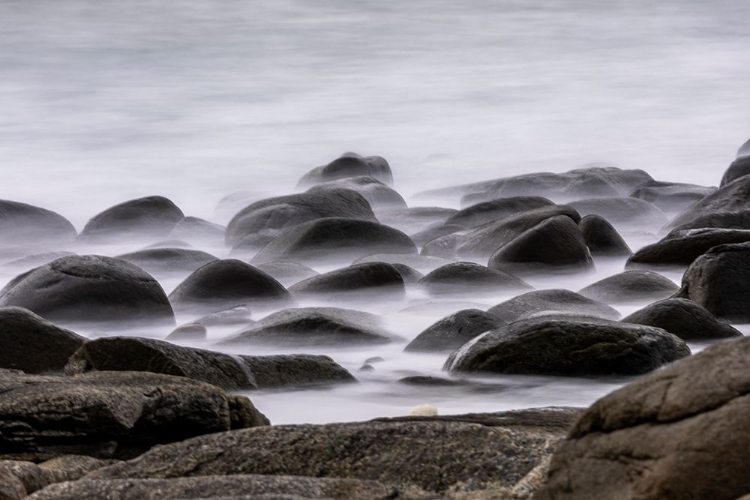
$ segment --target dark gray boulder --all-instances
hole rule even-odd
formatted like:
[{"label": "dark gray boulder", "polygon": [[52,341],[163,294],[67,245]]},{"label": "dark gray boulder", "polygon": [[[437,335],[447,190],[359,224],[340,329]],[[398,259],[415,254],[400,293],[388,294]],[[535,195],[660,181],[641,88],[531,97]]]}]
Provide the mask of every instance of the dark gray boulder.
[{"label": "dark gray boulder", "polygon": [[305,223],[286,230],[262,249],[252,260],[253,263],[262,263],[280,260],[290,260],[310,264],[338,259],[351,261],[375,253],[393,253],[416,254],[418,249],[407,235],[393,228],[374,222],[341,218],[326,218]]},{"label": "dark gray boulder", "polygon": [[677,231],[693,229],[706,228],[746,229],[750,229],[750,209],[745,209],[732,212],[709,213],[699,216],[690,222],[677,227],[672,231]]},{"label": "dark gray boulder", "polygon": [[380,262],[392,264],[401,264],[413,268],[422,273],[428,273],[442,266],[453,263],[451,260],[435,257],[412,254],[373,254],[355,260],[352,264],[358,264],[374,262]]},{"label": "dark gray boulder", "polygon": [[285,310],[269,315],[250,327],[222,341],[221,345],[244,344],[257,344],[291,346],[373,345],[389,343],[398,338],[383,328],[380,318],[369,313],[339,308],[321,307],[319,308],[299,308]]},{"label": "dark gray boulder", "polygon": [[738,157],[750,155],[750,139],[749,139],[739,148],[736,156]]},{"label": "dark gray boulder", "polygon": [[5,245],[27,245],[42,246],[66,244],[75,240],[77,233],[72,224],[64,217],[50,210],[19,202],[7,200],[0,200],[0,235]]},{"label": "dark gray boulder", "polygon": [[679,286],[666,277],[652,271],[630,270],[600,280],[578,291],[581,296],[606,303],[644,302],[642,301],[664,299],[673,295],[679,290]]},{"label": "dark gray boulder", "polygon": [[30,255],[8,262],[2,266],[5,267],[26,271],[31,268],[39,267],[62,257],[72,256],[77,254],[73,252],[63,251],[58,251],[54,252],[48,252]]},{"label": "dark gray boulder", "polygon": [[603,217],[621,232],[634,230],[639,231],[656,231],[669,222],[665,214],[655,205],[645,200],[626,196],[622,197],[592,198],[570,202],[570,206],[574,208],[583,216],[594,214]]},{"label": "dark gray boulder", "polygon": [[334,217],[366,220],[377,222],[369,203],[362,195],[353,190],[342,188],[329,188],[324,190],[270,198],[258,201],[240,210],[228,223],[225,241],[228,246],[236,246],[241,239],[253,234],[286,229],[315,220]]},{"label": "dark gray boulder", "polygon": [[573,500],[635,498],[643,500],[659,500],[667,498],[690,500],[735,500],[750,491],[750,475],[746,472],[750,459],[750,428],[747,424],[747,408],[750,403],[750,373],[747,369],[747,361],[750,357],[750,339],[745,338],[711,346],[699,353],[639,379],[595,402],[583,415],[553,456],[547,484],[534,500]]},{"label": "dark gray boulder", "polygon": [[[100,459],[92,457],[77,455],[66,455],[37,464],[29,461],[7,460],[0,461],[0,494],[4,500],[20,500],[48,485],[66,481],[75,481],[91,471],[116,462],[112,459]],[[11,494],[12,489],[17,490]]]},{"label": "dark gray boulder", "polygon": [[379,156],[371,156],[363,157],[357,153],[347,152],[340,157],[332,161],[326,165],[314,168],[303,176],[298,183],[298,187],[303,187],[325,182],[348,178],[366,176],[377,180],[389,185],[393,185],[393,178],[390,166],[386,160]]},{"label": "dark gray boulder", "polygon": [[723,185],[716,191],[686,209],[670,221],[666,229],[673,229],[690,223],[700,217],[712,214],[738,212],[743,210],[750,209],[750,177],[743,176],[727,184]]},{"label": "dark gray boulder", "polygon": [[18,307],[2,307],[0,311],[0,364],[0,368],[20,370],[30,373],[62,372],[68,358],[87,340],[73,332],[59,327],[45,320],[39,316],[25,309]]},{"label": "dark gray boulder", "polygon": [[252,258],[260,250],[277,237],[282,234],[283,230],[271,229],[251,233],[243,237],[232,246],[229,256],[233,258]]},{"label": "dark gray boulder", "polygon": [[724,186],[741,177],[750,174],[750,155],[745,156],[738,156],[729,166],[722,177],[720,186]]},{"label": "dark gray boulder", "polygon": [[567,273],[588,271],[594,268],[593,260],[578,225],[569,217],[560,215],[552,217],[525,231],[499,248],[490,256],[488,266],[493,269],[522,275],[543,272]]},{"label": "dark gray boulder", "polygon": [[429,273],[420,281],[420,285],[431,295],[457,295],[483,293],[494,293],[512,290],[527,290],[532,288],[526,282],[507,272],[493,269],[471,262],[457,262],[445,265]]},{"label": "dark gray boulder", "polygon": [[373,209],[381,209],[399,207],[406,208],[407,204],[401,195],[395,190],[384,183],[371,177],[364,176],[360,176],[322,183],[309,188],[308,193],[323,192],[332,188],[343,188],[355,191],[362,195],[368,202]]},{"label": "dark gray boulder", "polygon": [[174,324],[174,315],[168,299],[158,282],[150,275],[135,265],[120,259],[95,255],[81,256],[75,255],[60,258],[16,277],[0,291],[0,307],[15,306],[26,308],[50,321],[65,325],[103,323],[113,327],[117,324]]},{"label": "dark gray boulder", "polygon": [[167,273],[172,274],[177,273],[188,274],[207,264],[218,260],[218,258],[206,252],[196,250],[180,248],[152,248],[120,255],[116,257],[134,264],[150,274],[162,274]]},{"label": "dark gray boulder", "polygon": [[642,247],[628,259],[626,265],[627,269],[654,267],[682,267],[690,265],[694,260],[708,251],[712,247],[723,244],[750,242],[750,230],[711,228],[701,228],[703,229],[679,230],[674,230],[658,242]]},{"label": "dark gray boulder", "polygon": [[629,196],[647,201],[653,204],[663,211],[672,213],[681,211],[715,191],[716,187],[708,187],[691,184],[668,182],[650,181],[643,184],[632,191]]},{"label": "dark gray boulder", "polygon": [[277,280],[253,266],[235,259],[228,259],[211,262],[198,269],[189,276],[169,295],[169,299],[177,312],[190,312],[205,313],[218,312],[233,306],[242,305],[261,309],[289,305],[292,301],[291,295]]},{"label": "dark gray boulder", "polygon": [[200,218],[190,216],[186,216],[176,224],[167,237],[173,239],[182,240],[202,245],[208,245],[212,246],[219,245],[223,245],[225,237],[225,227]]},{"label": "dark gray boulder", "polygon": [[247,306],[235,306],[220,311],[203,316],[195,320],[194,322],[208,327],[213,326],[224,326],[247,325],[254,322],[251,318],[252,312]]},{"label": "dark gray boulder", "polygon": [[490,308],[487,312],[492,314],[509,323],[522,319],[527,319],[542,315],[570,314],[592,316],[612,320],[620,319],[620,314],[613,308],[605,304],[585,297],[572,291],[561,289],[550,289],[529,292],[518,296]]},{"label": "dark gray boulder", "polygon": [[357,264],[309,278],[290,287],[289,291],[296,296],[308,296],[345,295],[351,298],[361,296],[369,296],[376,293],[396,297],[400,297],[404,294],[405,288],[404,280],[400,273],[393,265],[380,262],[370,262],[372,263]]},{"label": "dark gray boulder", "polygon": [[437,226],[426,229],[410,235],[415,244],[421,247],[425,245],[429,242],[436,239],[459,232],[466,231],[466,227],[455,225],[437,225]]},{"label": "dark gray boulder", "polygon": [[149,196],[124,202],[109,208],[91,218],[80,233],[79,239],[86,242],[128,241],[133,238],[159,238],[167,236],[184,216],[183,212],[170,200],[162,196]]},{"label": "dark gray boulder", "polygon": [[549,199],[538,196],[517,196],[519,197],[501,198],[483,202],[472,205],[465,208],[447,218],[444,223],[446,225],[456,225],[471,228],[508,217],[523,212],[535,209],[555,205]]},{"label": "dark gray boulder", "polygon": [[720,245],[712,248],[695,260],[683,275],[682,286],[674,298],[683,298],[691,300],[704,307],[714,316],[735,322],[744,323],[750,322],[750,309],[747,305],[750,299],[750,242],[744,243]]},{"label": "dark gray boulder", "polygon": [[663,329],[685,340],[713,340],[743,336],[740,332],[727,323],[719,320],[703,307],[689,300],[678,298],[671,298],[652,303],[622,319],[622,322],[658,327]]},{"label": "dark gray boulder", "polygon": [[452,373],[483,372],[505,374],[584,376],[636,375],[649,372],[691,354],[686,342],[676,336],[658,328],[616,322],[597,318],[581,317],[552,316],[517,321],[484,334],[455,351],[448,359],[444,368]]},{"label": "dark gray boulder", "polygon": [[166,478],[251,474],[343,478],[375,481],[442,494],[426,498],[443,498],[448,491],[502,493],[510,495],[525,487],[532,491],[539,485],[533,477],[545,469],[544,462],[580,412],[576,409],[551,408],[502,413],[385,419],[365,422],[317,425],[271,426],[254,430],[225,432],[157,448],[134,460],[113,465],[90,473],[86,479]]},{"label": "dark gray boulder", "polygon": [[157,444],[183,440],[193,436],[269,423],[247,398],[229,395],[218,387],[187,378],[151,373],[129,372],[98,372],[72,377],[29,375],[11,371],[0,371],[0,459],[43,461],[57,456],[75,454],[106,458],[129,458],[140,454]]},{"label": "dark gray boulder", "polygon": [[256,356],[234,356],[218,352],[175,345],[164,341],[133,337],[110,337],[92,340],[80,348],[70,359],[65,369],[66,374],[75,375],[92,371],[148,372],[188,378],[205,382],[229,390],[267,389],[284,387],[327,384],[354,381],[349,373],[326,356],[300,355]]},{"label": "dark gray boulder", "polygon": [[279,261],[258,264],[256,267],[260,270],[268,274],[280,282],[283,286],[287,287],[304,280],[319,275],[319,273],[311,268],[302,264],[295,262]]},{"label": "dark gray boulder", "polygon": [[207,337],[207,329],[205,325],[197,322],[180,325],[167,336],[165,340],[169,342],[201,341],[205,341]]},{"label": "dark gray boulder", "polygon": [[448,217],[456,213],[456,209],[440,207],[412,207],[408,208],[401,208],[379,209],[377,216],[380,222],[410,234],[416,233],[425,230],[438,224],[442,224]]},{"label": "dark gray boulder", "polygon": [[505,322],[493,315],[477,309],[467,309],[455,313],[446,317],[431,325],[406,346],[405,351],[418,352],[449,352],[453,351],[484,332],[496,329],[506,324]]},{"label": "dark gray boulder", "polygon": [[582,218],[579,223],[579,227],[586,245],[592,256],[599,257],[615,257],[630,256],[632,252],[628,245],[613,226],[605,219],[599,215],[591,214]]},{"label": "dark gray boulder", "polygon": [[404,264],[398,263],[393,263],[389,265],[392,265],[398,271],[402,278],[405,284],[410,285],[418,284],[424,277],[424,275],[415,269],[411,267]]}]

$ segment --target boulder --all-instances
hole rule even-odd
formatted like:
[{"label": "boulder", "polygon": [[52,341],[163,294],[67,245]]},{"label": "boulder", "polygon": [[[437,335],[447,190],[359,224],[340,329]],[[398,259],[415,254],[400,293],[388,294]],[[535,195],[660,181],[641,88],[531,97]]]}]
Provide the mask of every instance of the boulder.
[{"label": "boulder", "polygon": [[211,262],[198,269],[189,276],[169,295],[169,299],[177,312],[183,313],[194,312],[205,314],[220,311],[233,306],[242,305],[260,309],[288,305],[292,302],[291,295],[278,281],[255,267],[235,259],[228,259]]},{"label": "boulder", "polygon": [[672,231],[677,231],[693,229],[706,228],[746,229],[750,229],[750,208],[733,212],[709,213],[699,216],[690,222],[677,227]]},{"label": "boulder", "polygon": [[3,347],[0,351],[0,368],[20,370],[29,373],[62,372],[68,358],[87,340],[73,332],[56,326],[26,309],[18,307],[2,307],[0,311],[0,343]]},{"label": "boulder", "polygon": [[332,188],[340,188],[349,189],[357,192],[365,198],[373,209],[390,208],[399,207],[406,208],[406,203],[401,195],[395,190],[384,183],[371,177],[364,176],[360,176],[322,183],[314,186],[307,191],[310,193],[319,192],[323,192]]},{"label": "boulder", "polygon": [[627,244],[614,227],[605,219],[599,215],[591,214],[582,218],[579,223],[579,227],[586,245],[592,256],[599,257],[625,257],[629,256],[633,253]]},{"label": "boulder", "polygon": [[329,261],[335,259],[351,261],[375,253],[393,253],[416,254],[418,249],[407,235],[393,228],[374,222],[341,218],[327,218],[301,224],[285,231],[267,245],[251,260],[255,263],[263,263],[280,260],[291,260],[309,264]]},{"label": "boulder", "polygon": [[19,202],[7,200],[0,200],[0,235],[5,245],[25,245],[42,246],[66,244],[75,240],[77,233],[72,224],[64,217],[50,210]]},{"label": "boulder", "polygon": [[[0,462],[0,497],[4,500],[20,500],[50,484],[66,481],[75,481],[89,472],[107,465],[111,465],[115,460],[76,455],[66,455],[37,464],[27,461],[5,460]],[[9,486],[13,486],[16,490],[16,494],[9,494]]]},{"label": "boulder", "polygon": [[331,188],[323,190],[271,198],[258,201],[240,210],[228,223],[225,241],[228,246],[234,246],[244,237],[258,233],[283,230],[308,222],[331,217],[358,219],[377,222],[369,203],[361,194],[346,188]]},{"label": "boulder", "polygon": [[63,251],[58,251],[56,252],[48,252],[29,255],[9,262],[3,265],[5,267],[26,270],[44,265],[62,257],[72,256],[77,254],[73,252]]},{"label": "boulder", "polygon": [[650,181],[643,184],[632,191],[629,196],[647,201],[653,204],[663,211],[672,213],[681,211],[715,191],[716,187],[708,187],[691,184],[653,181]]},{"label": "boulder", "polygon": [[162,274],[166,273],[171,274],[179,273],[188,274],[207,264],[218,260],[218,258],[206,252],[195,250],[179,248],[153,248],[120,255],[116,257],[134,264],[150,274]]},{"label": "boulder", "polygon": [[750,155],[750,139],[747,141],[739,148],[736,156],[738,157]]},{"label": "boulder", "polygon": [[582,272],[588,271],[594,268],[593,260],[578,225],[569,217],[560,215],[552,217],[525,231],[499,248],[490,256],[488,265],[491,269],[519,274],[532,274],[542,272],[555,272],[559,273]]},{"label": "boulder", "polygon": [[750,322],[750,310],[747,306],[750,296],[750,242],[744,243],[720,245],[712,248],[695,260],[683,275],[682,286],[674,298],[683,298],[691,300],[704,307],[714,316],[735,322],[744,323]]},{"label": "boulder", "polygon": [[604,218],[609,222],[619,231],[656,231],[667,224],[669,220],[664,213],[652,203],[638,198],[626,197],[608,197],[606,198],[590,198],[571,202],[570,206],[577,210],[581,216],[595,214]]},{"label": "boulder", "polygon": [[178,240],[182,240],[201,245],[215,246],[224,244],[225,234],[225,227],[197,217],[186,216],[176,224],[169,234],[169,238]]},{"label": "boulder", "polygon": [[234,306],[234,307],[200,317],[194,322],[208,327],[211,326],[223,326],[246,325],[253,322],[251,318],[252,311],[247,306]]},{"label": "boulder", "polygon": [[750,242],[750,230],[713,228],[700,228],[702,229],[674,230],[658,242],[642,247],[628,259],[626,265],[627,269],[654,267],[682,267],[690,265],[694,260],[708,251],[712,247],[723,244]]},{"label": "boulder", "polygon": [[743,176],[727,184],[723,185],[716,191],[694,204],[687,208],[673,219],[670,222],[666,228],[673,229],[690,223],[700,217],[712,214],[714,215],[724,213],[738,212],[743,210],[750,209],[750,177]]},{"label": "boulder", "polygon": [[424,277],[424,275],[415,269],[411,267],[404,264],[398,263],[394,263],[392,264],[388,264],[393,266],[398,271],[402,278],[405,284],[410,285],[418,284]]},{"label": "boulder", "polygon": [[271,229],[254,232],[243,237],[232,246],[230,253],[230,257],[239,258],[251,258],[260,250],[277,237],[282,234],[283,230]]},{"label": "boulder", "polygon": [[325,182],[348,178],[365,176],[370,177],[388,185],[393,185],[393,179],[390,166],[386,160],[379,156],[373,156],[363,157],[356,153],[348,152],[324,166],[316,167],[304,175],[298,183],[298,187],[308,186]]},{"label": "boulder", "polygon": [[308,266],[295,262],[281,261],[275,261],[256,265],[257,269],[261,270],[280,282],[283,286],[287,287],[309,278],[312,278],[320,274]]},{"label": "boulder", "polygon": [[[426,229],[410,235],[415,244],[421,247],[425,245],[429,242],[436,239],[459,232],[466,231],[466,227],[455,225],[437,225],[437,226]],[[450,253],[452,256],[453,252]]]},{"label": "boulder", "polygon": [[182,342],[205,341],[207,337],[207,330],[205,325],[199,322],[194,322],[181,325],[174,330],[164,339],[169,342]]},{"label": "boulder", "polygon": [[75,255],[60,258],[16,277],[0,291],[0,307],[15,306],[26,308],[48,320],[65,325],[86,324],[107,324],[110,328],[117,325],[128,326],[135,323],[152,324],[174,324],[174,315],[168,299],[158,282],[150,275],[135,265],[120,259],[94,255],[81,256]]},{"label": "boulder", "polygon": [[663,329],[685,340],[713,340],[743,336],[740,332],[727,323],[719,320],[703,307],[689,300],[678,298],[671,298],[652,303],[622,319],[621,322],[651,326]]},{"label": "boulder", "polygon": [[161,196],[149,196],[124,202],[109,208],[91,218],[86,224],[79,236],[80,240],[87,242],[129,241],[135,238],[159,238],[167,236],[184,217],[183,212],[170,200]]},{"label": "boulder", "polygon": [[150,373],[128,372],[99,372],[70,377],[28,375],[12,371],[0,371],[0,459],[43,461],[57,456],[75,454],[106,458],[129,458],[140,454],[157,444],[183,440],[193,436],[269,423],[255,408],[249,400],[240,396],[231,396],[218,387],[186,378]]},{"label": "boulder", "polygon": [[418,352],[422,351],[431,352],[452,352],[479,335],[487,331],[496,329],[507,324],[493,315],[477,309],[465,309],[450,315],[431,325],[406,346],[405,351]]},{"label": "boulder", "polygon": [[515,276],[504,271],[492,269],[472,262],[455,262],[440,267],[429,273],[420,281],[420,285],[431,295],[456,295],[483,293],[495,293],[512,290],[516,291],[532,289],[530,285]]},{"label": "boulder", "polygon": [[288,309],[269,315],[250,327],[222,341],[221,345],[244,344],[258,344],[288,346],[325,346],[348,345],[372,345],[389,343],[398,338],[383,328],[380,318],[372,314],[346,309],[326,307]]},{"label": "boulder", "polygon": [[286,425],[220,433],[156,448],[134,460],[113,465],[90,473],[86,479],[169,478],[250,474],[342,478],[374,481],[438,493],[441,499],[450,491],[466,493],[482,491],[509,494],[516,488],[539,486],[528,482],[537,467],[543,470],[546,459],[580,412],[575,409],[550,408],[491,414],[416,417],[320,425]]},{"label": "boulder", "polygon": [[555,205],[549,199],[538,196],[517,196],[519,197],[502,198],[478,203],[465,208],[447,218],[444,223],[446,225],[455,225],[462,226],[466,228],[473,228],[487,223],[506,218],[513,215],[535,209]]},{"label": "boulder", "polygon": [[393,264],[400,264],[408,266],[422,273],[428,273],[442,266],[453,263],[453,261],[437,257],[425,256],[413,254],[373,254],[355,260],[352,264],[358,264],[374,262],[379,262]]},{"label": "boulder", "polygon": [[637,375],[649,372],[690,354],[690,349],[682,339],[659,328],[636,325],[589,317],[552,316],[521,320],[485,333],[461,347],[448,358],[444,368],[453,373],[485,373],[572,376],[585,376]]},{"label": "boulder", "polygon": [[412,207],[410,208],[401,208],[379,209],[377,217],[380,222],[410,234],[423,231],[438,224],[442,224],[448,217],[456,213],[456,209],[440,207]]},{"label": "boulder", "polygon": [[542,315],[551,315],[568,314],[583,315],[612,320],[620,319],[620,314],[610,306],[585,297],[572,291],[561,289],[550,289],[529,292],[515,297],[490,308],[487,312],[496,316],[508,323],[523,319],[527,319]]},{"label": "boulder", "polygon": [[750,398],[750,373],[747,369],[747,361],[750,357],[750,339],[744,338],[711,346],[697,354],[633,382],[595,402],[583,415],[553,456],[547,485],[533,498],[543,500],[638,498],[644,500],[659,500],[667,498],[690,500],[734,500],[750,491],[750,475],[746,472],[750,459],[750,427],[747,423],[747,410]]},{"label": "boulder", "polygon": [[375,293],[398,297],[403,296],[405,289],[404,280],[400,273],[393,265],[380,262],[372,262],[353,265],[309,278],[290,287],[289,291],[296,296],[315,296],[340,295],[344,294],[351,298],[362,296],[368,296]]},{"label": "boulder", "polygon": [[639,270],[632,270],[623,272],[600,280],[580,290],[579,294],[590,299],[606,303],[620,303],[650,301],[668,298],[678,291],[679,287],[671,280],[655,272]]},{"label": "boulder", "polygon": [[720,185],[722,187],[743,176],[750,174],[750,155],[737,157],[729,166],[722,177]]},{"label": "boulder", "polygon": [[65,369],[66,374],[75,375],[92,371],[111,372],[148,372],[188,378],[205,382],[229,390],[266,389],[293,386],[315,385],[354,381],[349,373],[326,356],[298,355],[256,356],[235,356],[213,351],[179,346],[160,340],[131,337],[110,337],[92,340],[80,348],[70,359]]}]

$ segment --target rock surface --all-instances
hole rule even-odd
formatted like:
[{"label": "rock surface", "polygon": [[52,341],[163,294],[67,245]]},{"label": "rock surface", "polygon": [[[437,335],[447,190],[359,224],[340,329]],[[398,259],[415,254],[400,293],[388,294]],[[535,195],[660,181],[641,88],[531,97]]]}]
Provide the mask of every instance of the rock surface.
[{"label": "rock surface", "polygon": [[323,192],[332,188],[343,188],[355,191],[362,195],[368,202],[373,209],[393,208],[396,207],[406,208],[407,204],[401,195],[395,190],[384,183],[378,180],[368,176],[359,176],[318,184],[308,190],[308,193]]},{"label": "rock surface", "polygon": [[743,336],[739,331],[727,323],[716,319],[711,313],[701,306],[689,300],[677,298],[672,298],[653,303],[622,319],[621,322],[638,324],[660,328],[672,333],[685,340],[711,340]]},{"label": "rock surface", "polygon": [[109,208],[91,218],[84,227],[79,235],[79,239],[88,242],[128,241],[133,238],[153,238],[166,237],[172,230],[184,217],[183,212],[170,200],[162,196],[149,196],[124,202]]},{"label": "rock surface", "polygon": [[406,346],[405,351],[418,352],[451,352],[484,332],[498,328],[506,324],[505,322],[493,315],[477,309],[466,309],[448,316],[431,325]]},{"label": "rock surface", "polygon": [[491,308],[487,311],[508,323],[523,319],[527,319],[541,315],[570,314],[593,316],[605,319],[616,320],[620,318],[620,314],[613,308],[605,304],[585,297],[572,291],[561,289],[550,289],[529,292],[515,297]]},{"label": "rock surface", "polygon": [[750,230],[710,228],[682,230],[674,230],[658,242],[644,246],[631,256],[626,263],[626,268],[663,267],[674,267],[690,265],[695,259],[706,252],[711,248],[718,245],[732,243],[750,242]]},{"label": "rock surface", "polygon": [[750,396],[750,373],[746,368],[750,352],[750,338],[710,346],[697,354],[638,380],[600,399],[585,412],[553,457],[547,485],[534,500],[601,499],[637,498],[643,500],[671,498],[689,500],[734,500],[750,491],[750,475],[746,472],[750,459],[750,427],[747,423],[747,412]]},{"label": "rock surface", "polygon": [[309,278],[290,287],[289,291],[296,296],[318,296],[345,295],[349,298],[355,298],[365,296],[369,297],[375,294],[380,294],[398,297],[403,296],[405,289],[404,279],[399,271],[391,264],[379,262],[366,263],[353,265]]},{"label": "rock surface", "polygon": [[431,295],[443,295],[495,293],[502,291],[519,291],[531,289],[531,286],[519,278],[507,272],[493,269],[471,262],[457,262],[445,265],[429,273],[420,281],[420,285]]},{"label": "rock surface", "polygon": [[554,205],[549,199],[538,196],[522,196],[518,197],[502,198],[478,203],[465,208],[447,218],[444,223],[446,225],[456,225],[471,228],[511,216],[521,212]]},{"label": "rock surface", "polygon": [[683,210],[689,206],[715,191],[716,187],[707,187],[691,184],[667,182],[650,181],[643,184],[632,191],[629,196],[647,201],[653,204],[663,211],[672,213]]},{"label": "rock surface", "polygon": [[653,204],[641,199],[628,197],[608,197],[606,198],[593,198],[569,202],[571,206],[583,216],[595,214],[604,218],[614,226],[619,231],[646,230],[656,231],[670,221],[663,212]]},{"label": "rock surface", "polygon": [[150,274],[171,273],[191,273],[203,266],[211,262],[217,261],[218,258],[206,252],[196,250],[180,248],[153,248],[120,255],[115,257],[129,262],[139,267]]},{"label": "rock surface", "polygon": [[750,155],[745,156],[739,156],[728,167],[721,180],[721,185],[722,187],[743,176],[750,174]]},{"label": "rock surface", "polygon": [[690,223],[702,216],[706,216],[710,214],[715,214],[736,212],[750,208],[750,177],[745,176],[737,179],[721,187],[713,193],[687,208],[673,219],[670,222],[666,229],[673,229]]},{"label": "rock surface", "polygon": [[64,217],[47,209],[9,200],[0,200],[0,235],[5,245],[41,245],[66,244],[75,240],[77,233],[72,224]]},{"label": "rock surface", "polygon": [[664,299],[670,297],[678,291],[679,287],[669,279],[657,273],[651,271],[631,270],[602,279],[582,289],[578,293],[585,297],[605,303],[622,303]]},{"label": "rock surface", "polygon": [[599,215],[591,214],[582,218],[578,225],[580,229],[586,245],[593,256],[610,257],[628,256],[633,253],[627,244],[614,227],[605,219]]},{"label": "rock surface", "polygon": [[304,175],[300,180],[298,184],[299,187],[311,185],[341,179],[364,176],[373,178],[388,185],[393,185],[393,178],[391,169],[389,164],[383,157],[377,156],[370,156],[364,157],[356,153],[348,152],[326,165],[315,168]]}]

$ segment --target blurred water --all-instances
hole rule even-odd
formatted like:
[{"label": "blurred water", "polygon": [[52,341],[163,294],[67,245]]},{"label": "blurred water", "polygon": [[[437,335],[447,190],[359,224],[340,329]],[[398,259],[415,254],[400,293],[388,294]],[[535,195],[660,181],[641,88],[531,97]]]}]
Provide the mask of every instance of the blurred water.
[{"label": "blurred water", "polygon": [[[423,189],[540,170],[563,171],[593,162],[646,170],[659,179],[715,185],[750,129],[749,3],[732,0],[667,0],[655,3],[643,0],[399,1],[290,0],[233,2],[140,0],[29,0],[0,0],[0,196],[57,210],[80,229],[89,217],[112,204],[137,196],[161,194],[172,198],[187,214],[213,218],[220,198],[239,189],[271,194],[291,191],[302,173],[349,150],[385,156],[393,167],[397,190],[406,195]],[[396,345],[383,353],[388,361],[359,385],[329,390],[257,395],[253,399],[275,421],[329,421],[399,414],[418,404],[432,401],[450,412],[558,404],[586,405],[622,382],[528,379],[499,382],[515,385],[511,390],[476,394],[392,388],[402,369],[439,374],[443,359],[402,354]],[[378,311],[396,318],[398,329],[409,338],[437,318]],[[574,290],[621,269],[621,264],[559,284]],[[331,355],[354,371],[370,353],[355,350]],[[4,283],[14,273],[0,271]],[[163,283],[168,292],[178,280]]]}]

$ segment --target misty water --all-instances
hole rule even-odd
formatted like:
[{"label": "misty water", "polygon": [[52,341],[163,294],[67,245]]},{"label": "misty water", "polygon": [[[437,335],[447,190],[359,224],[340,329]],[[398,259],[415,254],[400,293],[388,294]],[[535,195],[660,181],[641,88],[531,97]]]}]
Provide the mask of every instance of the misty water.
[{"label": "misty water", "polygon": [[[733,0],[648,2],[571,0],[433,2],[361,1],[206,2],[47,0],[28,2],[0,0],[0,197],[33,204],[60,212],[80,230],[91,216],[123,200],[154,194],[168,196],[187,214],[225,224],[242,205],[218,205],[225,196],[242,191],[244,201],[293,192],[299,178],[310,168],[327,163],[346,150],[385,156],[392,166],[396,188],[413,207],[409,195],[426,189],[538,171],[560,172],[590,164],[644,169],[659,180],[715,185],[748,135],[750,3]],[[414,373],[441,376],[445,355],[403,354],[404,344],[437,319],[467,306],[486,309],[511,296],[471,296],[435,305],[421,291],[412,288],[400,303],[367,301],[357,307],[383,316],[390,330],[405,340],[381,347],[326,349],[237,349],[240,353],[325,352],[356,375],[361,383],[316,390],[247,393],[273,423],[343,421],[404,414],[417,404],[430,403],[446,414],[553,405],[585,406],[628,380],[508,376],[472,378],[477,384],[445,388],[406,386],[397,380]],[[535,288],[578,288],[623,270],[623,261],[597,262],[596,273],[528,280]],[[144,247],[140,241],[125,241],[117,245],[60,249],[114,256]],[[635,228],[624,236],[634,249],[657,239],[655,232]],[[168,294],[185,276],[157,276]],[[28,269],[0,267],[1,283]],[[366,358],[383,357],[372,372],[358,373]],[[205,348],[233,331],[212,329]],[[229,249],[207,245],[195,247],[226,258]],[[131,331],[127,333],[164,338],[168,330]],[[645,304],[616,305],[624,316]],[[442,206],[458,207],[458,199],[444,199]],[[81,330],[90,337],[109,333]],[[679,272],[666,275],[679,283]]]}]

